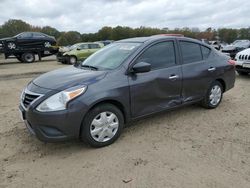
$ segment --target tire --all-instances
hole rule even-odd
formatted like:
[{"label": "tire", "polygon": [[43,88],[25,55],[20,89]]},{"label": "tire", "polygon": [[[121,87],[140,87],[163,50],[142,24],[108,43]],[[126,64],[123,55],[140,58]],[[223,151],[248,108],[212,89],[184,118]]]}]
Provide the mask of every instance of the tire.
[{"label": "tire", "polygon": [[26,52],[28,53],[24,53],[22,56],[22,61],[26,63],[33,63],[35,61],[35,57],[34,53],[30,52]]},{"label": "tire", "polygon": [[93,147],[103,147],[111,144],[116,140],[117,140],[121,133],[123,129],[124,125],[124,118],[122,112],[115,106],[111,104],[102,104],[95,107],[87,113],[86,117],[84,118],[80,135],[81,140]]},{"label": "tire", "polygon": [[16,57],[18,61],[22,62],[23,64],[23,60],[21,56],[17,56],[19,57]]},{"label": "tire", "polygon": [[7,45],[8,49],[12,50],[16,49],[16,44],[13,42],[8,42]]},{"label": "tire", "polygon": [[70,56],[69,59],[69,64],[72,64],[73,65],[77,63],[77,58],[74,56]]},{"label": "tire", "polygon": [[204,99],[203,99],[201,103],[203,107],[209,109],[213,109],[219,106],[220,103],[223,97],[223,88],[222,84],[218,81],[214,81],[209,88]]},{"label": "tire", "polygon": [[238,74],[242,76],[248,75],[248,73],[247,72],[237,71]]}]

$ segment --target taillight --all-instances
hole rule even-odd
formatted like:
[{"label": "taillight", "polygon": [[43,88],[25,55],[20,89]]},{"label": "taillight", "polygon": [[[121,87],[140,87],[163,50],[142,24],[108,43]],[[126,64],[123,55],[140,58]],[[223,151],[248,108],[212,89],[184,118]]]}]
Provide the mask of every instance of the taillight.
[{"label": "taillight", "polygon": [[229,61],[228,59],[228,63],[231,65],[235,66],[236,62],[234,60],[230,59]]}]

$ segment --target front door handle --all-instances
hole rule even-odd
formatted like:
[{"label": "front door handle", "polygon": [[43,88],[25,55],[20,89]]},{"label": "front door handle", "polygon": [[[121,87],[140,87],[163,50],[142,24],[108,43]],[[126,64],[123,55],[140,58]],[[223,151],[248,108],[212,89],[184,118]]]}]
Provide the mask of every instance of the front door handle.
[{"label": "front door handle", "polygon": [[178,79],[180,77],[177,75],[172,75],[168,77],[170,78],[168,79],[173,80]]},{"label": "front door handle", "polygon": [[210,72],[212,72],[216,70],[216,68],[215,67],[211,67],[207,70]]}]

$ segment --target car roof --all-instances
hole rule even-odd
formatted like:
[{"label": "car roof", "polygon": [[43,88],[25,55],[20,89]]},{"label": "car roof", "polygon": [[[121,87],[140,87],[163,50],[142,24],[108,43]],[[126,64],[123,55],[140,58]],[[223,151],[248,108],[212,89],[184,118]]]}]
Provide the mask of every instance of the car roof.
[{"label": "car roof", "polygon": [[115,42],[124,42],[139,43],[152,42],[163,39],[180,39],[180,40],[182,39],[186,41],[195,42],[206,46],[210,46],[208,45],[207,45],[196,39],[186,37],[178,36],[170,36],[158,35],[155,35],[147,37],[142,37],[130,38],[117,41]]}]

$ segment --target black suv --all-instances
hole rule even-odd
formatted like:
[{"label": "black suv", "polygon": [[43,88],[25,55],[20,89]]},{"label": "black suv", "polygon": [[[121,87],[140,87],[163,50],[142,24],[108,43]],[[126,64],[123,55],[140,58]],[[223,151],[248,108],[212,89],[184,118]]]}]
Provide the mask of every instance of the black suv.
[{"label": "black suv", "polygon": [[78,66],[71,66],[53,71],[42,75],[30,82],[21,95],[21,100],[20,109],[24,120],[30,132],[34,134],[41,140],[46,142],[51,141],[58,141],[73,138],[80,138],[92,146],[97,147],[105,146],[114,142],[119,136],[122,131],[124,124],[136,119],[159,112],[190,104],[199,102],[206,108],[212,109],[217,107],[220,103],[224,92],[234,87],[235,79],[235,70],[234,61],[227,56],[219,52],[210,46],[193,39],[182,37],[160,36],[153,36],[151,37],[133,38],[119,41],[111,44],[103,48],[90,56]]},{"label": "black suv", "polygon": [[55,53],[55,49],[52,48],[52,46],[56,45],[56,41],[54,37],[38,32],[23,32],[13,37],[0,39],[0,52],[4,53],[5,54],[5,58],[7,58],[12,55],[14,55],[19,61],[23,62],[27,62],[29,63],[34,61],[35,60],[35,56],[33,55],[37,54],[43,57],[50,55],[54,53]]}]

